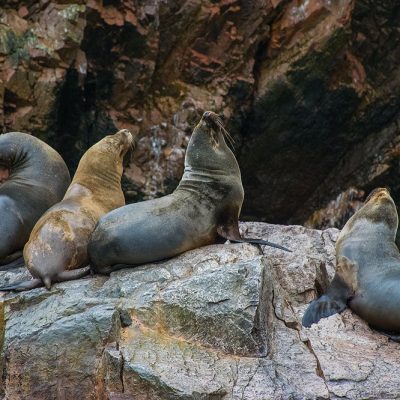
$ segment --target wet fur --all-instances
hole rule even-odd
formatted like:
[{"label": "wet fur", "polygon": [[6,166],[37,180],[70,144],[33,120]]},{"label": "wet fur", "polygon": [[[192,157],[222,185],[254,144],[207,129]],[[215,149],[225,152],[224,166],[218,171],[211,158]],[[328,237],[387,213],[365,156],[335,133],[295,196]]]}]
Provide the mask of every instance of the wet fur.
[{"label": "wet fur", "polygon": [[[26,265],[33,277],[39,279],[49,289],[52,283],[79,278],[89,273],[87,247],[90,236],[99,218],[113,209],[125,204],[120,182],[121,181],[123,156],[130,147],[132,138],[130,134],[125,137],[125,133],[120,132],[112,136],[108,136],[93,146],[85,153],[80,162],[73,180],[62,201],[55,205],[42,216],[33,229],[28,242],[24,248],[24,257]],[[0,290],[26,290],[37,284],[23,282],[18,284],[0,288]]]},{"label": "wet fur", "polygon": [[224,140],[228,135],[217,115],[211,112],[206,112],[194,130],[186,153],[184,174],[178,187],[172,194],[161,198],[128,205],[113,211],[101,218],[93,234],[88,248],[92,268],[97,272],[107,274],[116,269],[166,259],[195,248],[215,243],[219,233],[226,238],[241,241],[238,226],[238,220],[244,196],[239,167],[235,157]]},{"label": "wet fur", "polygon": [[351,309],[372,326],[382,331],[400,334],[400,254],[395,242],[395,237],[398,225],[398,217],[396,207],[387,189],[376,189],[367,199],[363,207],[351,217],[341,232],[336,245],[336,256],[339,261],[344,257],[350,261],[353,277],[346,276],[341,269],[337,269],[335,276],[325,295],[311,304],[303,317],[303,326],[309,326],[321,318],[334,314],[338,304],[343,305],[335,312],[340,312],[348,305]]},{"label": "wet fur", "polygon": [[14,259],[18,258],[35,224],[45,211],[62,199],[70,183],[70,176],[66,164],[58,153],[44,142],[28,134],[17,132],[11,132],[0,135],[0,165],[9,172],[2,175],[4,179],[0,183],[0,264],[3,270],[8,269],[6,265],[10,263],[9,268],[15,267]]}]

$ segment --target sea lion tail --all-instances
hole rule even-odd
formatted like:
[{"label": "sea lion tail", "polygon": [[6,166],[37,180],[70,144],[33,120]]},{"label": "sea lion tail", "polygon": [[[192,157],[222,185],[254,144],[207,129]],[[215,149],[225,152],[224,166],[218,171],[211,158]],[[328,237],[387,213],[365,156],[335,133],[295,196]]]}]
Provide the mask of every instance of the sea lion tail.
[{"label": "sea lion tail", "polygon": [[313,301],[309,306],[304,314],[302,321],[302,325],[305,327],[309,327],[313,324],[318,322],[319,320],[341,312],[347,307],[346,303],[338,299],[335,299],[327,295],[323,295],[318,299]]},{"label": "sea lion tail", "polygon": [[45,276],[43,279],[44,286],[45,286],[47,290],[50,290],[51,288],[51,280],[49,276]]},{"label": "sea lion tail", "polygon": [[24,291],[29,290],[43,286],[43,283],[41,279],[33,279],[28,281],[24,281],[0,287],[0,291]]}]

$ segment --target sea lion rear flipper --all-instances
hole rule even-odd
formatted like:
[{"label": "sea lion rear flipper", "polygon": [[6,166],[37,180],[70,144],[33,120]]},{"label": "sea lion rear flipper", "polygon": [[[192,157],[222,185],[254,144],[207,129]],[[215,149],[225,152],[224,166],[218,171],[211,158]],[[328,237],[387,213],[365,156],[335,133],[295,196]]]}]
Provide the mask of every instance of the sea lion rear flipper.
[{"label": "sea lion rear flipper", "polygon": [[18,251],[0,260],[0,271],[6,271],[6,270],[24,266],[24,260],[22,256],[22,251]]},{"label": "sea lion rear flipper", "polygon": [[[121,269],[138,267],[136,266],[138,265],[118,263],[120,264],[115,264],[108,266],[96,266],[92,265],[92,272],[102,275],[109,275],[113,272]],[[163,262],[170,258],[167,258],[162,260],[156,261],[152,261],[152,264],[155,264]]]},{"label": "sea lion rear flipper", "polygon": [[62,272],[57,275],[57,279],[54,281],[61,282],[72,280],[75,280],[83,277],[89,274],[90,272],[90,266],[87,266],[82,268],[73,270],[65,271]]},{"label": "sea lion rear flipper", "polygon": [[12,284],[6,286],[0,287],[0,291],[19,291],[17,292],[29,290],[40,287],[44,286],[44,285],[41,279],[33,279],[28,281],[24,281]]},{"label": "sea lion rear flipper", "polygon": [[357,279],[358,267],[357,263],[351,262],[348,258],[343,256],[339,259],[336,270],[336,273],[327,291],[327,293],[311,303],[304,314],[302,321],[303,326],[310,327],[313,323],[317,323],[321,318],[325,318],[343,311],[347,306],[347,301],[353,296],[358,284]]},{"label": "sea lion rear flipper", "polygon": [[283,246],[264,240],[260,239],[250,238],[241,238],[239,228],[237,224],[231,224],[229,225],[221,225],[217,227],[217,231],[218,235],[232,242],[239,243],[248,243],[253,244],[264,245],[280,249],[288,252],[292,252],[292,251]]},{"label": "sea lion rear flipper", "polygon": [[393,332],[381,330],[376,328],[372,325],[368,324],[371,329],[387,337],[391,340],[395,342],[400,342],[400,334]]}]

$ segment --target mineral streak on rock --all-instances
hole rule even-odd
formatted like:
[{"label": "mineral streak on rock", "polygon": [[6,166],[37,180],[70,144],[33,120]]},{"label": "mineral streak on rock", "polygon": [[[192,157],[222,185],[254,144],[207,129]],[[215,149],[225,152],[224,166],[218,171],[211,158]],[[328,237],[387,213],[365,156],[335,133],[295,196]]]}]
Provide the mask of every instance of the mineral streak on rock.
[{"label": "mineral streak on rock", "polygon": [[[374,186],[390,185],[395,199],[400,199],[400,186],[398,182],[400,83],[399,79],[400,39],[400,4],[396,1],[375,2],[364,0],[281,0],[221,1],[203,0],[69,1],[55,0],[44,2],[5,0],[0,7],[0,123],[3,131],[18,130],[30,132],[46,140],[60,151],[73,170],[84,151],[101,137],[120,128],[127,128],[141,137],[123,183],[128,201],[151,198],[171,192],[176,186],[183,172],[183,160],[190,132],[204,110],[210,109],[223,115],[228,128],[236,139],[236,150],[242,170],[246,194],[244,217],[273,222],[312,222],[317,226],[340,226],[342,219],[330,219],[331,201],[352,188],[367,192]],[[343,214],[352,212],[352,204],[343,204]],[[315,210],[320,210],[319,218],[312,217]]]}]

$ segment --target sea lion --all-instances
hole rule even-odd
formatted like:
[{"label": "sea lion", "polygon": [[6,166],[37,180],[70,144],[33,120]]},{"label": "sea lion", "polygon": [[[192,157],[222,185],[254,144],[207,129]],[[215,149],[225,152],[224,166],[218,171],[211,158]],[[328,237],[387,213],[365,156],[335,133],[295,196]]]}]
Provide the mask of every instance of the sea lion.
[{"label": "sea lion", "polygon": [[307,328],[321,319],[342,311],[348,306],[374,328],[385,332],[389,335],[400,333],[400,253],[395,243],[395,239],[398,226],[398,216],[395,204],[386,188],[378,188],[371,192],[361,209],[356,212],[348,221],[340,233],[336,245],[336,254],[337,264],[336,273],[325,294],[310,304],[303,317],[302,323]]},{"label": "sea lion", "polygon": [[48,208],[61,200],[71,181],[68,169],[61,156],[51,147],[39,139],[26,133],[16,132],[0,134],[0,265],[2,270],[15,266],[22,256],[22,250],[35,224]]},{"label": "sea lion", "polygon": [[39,220],[32,231],[28,242],[24,248],[24,259],[27,267],[35,279],[6,286],[0,288],[0,290],[13,290],[22,291],[45,285],[49,290],[52,283],[80,278],[89,273],[87,249],[89,238],[99,218],[104,214],[125,204],[124,197],[121,186],[121,180],[123,169],[123,157],[133,144],[133,138],[130,132],[125,129],[113,135],[107,136],[87,150],[81,159],[71,184],[62,200],[47,211]]},{"label": "sea lion", "polygon": [[229,140],[229,134],[223,127],[222,122],[214,112],[206,111],[193,132],[186,153],[184,174],[177,188],[172,194],[156,199],[128,205],[113,211],[101,218],[92,235],[88,249],[93,270],[100,273],[107,274],[117,269],[169,258],[198,247],[215,243],[218,234],[223,237],[232,241],[249,242],[268,245],[287,250],[281,246],[257,239],[242,239],[239,232],[238,219],[243,201],[244,194],[239,166],[234,155],[225,142],[224,134]]}]

